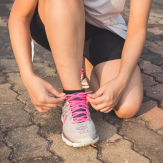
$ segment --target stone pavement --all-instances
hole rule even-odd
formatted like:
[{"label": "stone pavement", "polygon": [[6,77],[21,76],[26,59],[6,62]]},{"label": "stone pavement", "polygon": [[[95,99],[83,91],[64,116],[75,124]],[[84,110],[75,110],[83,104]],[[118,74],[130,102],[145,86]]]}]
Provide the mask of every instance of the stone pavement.
[{"label": "stone pavement", "polygon": [[[0,3],[0,163],[57,163],[61,162],[70,163],[85,163],[89,162],[102,163],[163,163],[163,78],[163,0],[154,0],[148,23],[147,36],[146,43],[140,59],[139,65],[140,65],[144,87],[144,97],[142,105],[139,112],[134,118],[128,119],[118,119],[113,112],[106,114],[99,113],[91,109],[92,117],[96,125],[101,140],[95,146],[91,146],[80,148],[73,148],[64,144],[61,139],[61,132],[62,124],[60,119],[61,113],[61,105],[47,113],[41,113],[37,112],[31,102],[27,92],[21,80],[17,65],[13,55],[8,32],[7,23],[13,0],[1,0]],[[34,67],[36,74],[52,84],[56,88],[60,91],[62,91],[62,86],[60,82],[52,56],[49,52],[37,45],[35,49],[36,54],[34,60]],[[124,10],[122,14],[126,21],[127,22],[129,14],[129,1],[127,1]]]}]

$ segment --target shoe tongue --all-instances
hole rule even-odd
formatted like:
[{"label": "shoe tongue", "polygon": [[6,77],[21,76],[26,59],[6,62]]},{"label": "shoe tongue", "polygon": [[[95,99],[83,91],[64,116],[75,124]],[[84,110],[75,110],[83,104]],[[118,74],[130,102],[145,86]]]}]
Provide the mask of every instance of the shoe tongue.
[{"label": "shoe tongue", "polygon": [[[73,117],[75,118],[85,116],[86,114],[83,113],[75,116]],[[85,111],[85,109],[81,109],[83,108],[79,109],[74,111],[73,112],[72,114],[77,112],[80,111]],[[76,101],[82,101],[82,99],[78,98],[76,98],[72,100]],[[84,107],[81,105],[79,105],[79,107]],[[86,118],[85,117],[85,119],[86,119]]]}]

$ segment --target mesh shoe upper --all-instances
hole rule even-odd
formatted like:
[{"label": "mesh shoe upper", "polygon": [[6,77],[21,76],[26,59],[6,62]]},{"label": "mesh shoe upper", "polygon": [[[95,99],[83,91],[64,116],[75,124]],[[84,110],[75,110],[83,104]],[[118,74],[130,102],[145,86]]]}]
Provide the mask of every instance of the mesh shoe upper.
[{"label": "mesh shoe upper", "polygon": [[88,93],[82,92],[78,92],[80,93],[76,93],[68,95],[67,94],[67,99],[66,99],[62,109],[62,114],[63,130],[63,134],[69,141],[77,143],[82,141],[83,138],[90,137],[94,140],[97,136],[94,124],[92,120],[91,121],[90,113],[88,109],[88,103],[86,99],[86,94]]}]

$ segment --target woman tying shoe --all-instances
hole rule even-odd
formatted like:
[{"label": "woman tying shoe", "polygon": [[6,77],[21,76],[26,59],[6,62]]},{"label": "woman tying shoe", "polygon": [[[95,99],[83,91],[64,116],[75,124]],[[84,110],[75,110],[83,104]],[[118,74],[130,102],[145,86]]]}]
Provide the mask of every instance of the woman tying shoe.
[{"label": "woman tying shoe", "polygon": [[[129,118],[135,115],[138,111],[142,101],[143,95],[143,90],[140,70],[137,64],[144,46],[146,35],[147,23],[152,2],[152,0],[131,0],[130,5],[130,14],[128,26],[128,31],[120,14],[124,6],[125,0],[61,0],[57,1],[51,0],[35,0],[31,1],[27,0],[15,0],[10,16],[9,23],[9,29],[12,46],[20,71],[22,79],[28,91],[35,108],[40,112],[46,112],[55,107],[61,102],[63,102],[62,115],[63,128],[62,137],[66,144],[76,147],[88,145],[98,141],[98,136],[96,132],[94,124],[91,119],[88,106],[88,101],[95,110],[107,113],[113,109],[119,118]],[[58,92],[52,85],[40,78],[34,72],[31,57],[31,36],[39,44],[52,52],[59,75],[64,89],[62,93]],[[81,84],[81,72],[83,64],[88,82],[94,94],[88,94],[83,91]],[[50,97],[48,93],[52,93],[55,97]]]}]

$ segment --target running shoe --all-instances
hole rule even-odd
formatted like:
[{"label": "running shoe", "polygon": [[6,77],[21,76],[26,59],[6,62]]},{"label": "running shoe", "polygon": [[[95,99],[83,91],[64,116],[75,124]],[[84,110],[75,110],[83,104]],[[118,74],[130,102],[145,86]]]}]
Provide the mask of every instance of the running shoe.
[{"label": "running shoe", "polygon": [[82,68],[81,76],[81,80],[82,88],[87,89],[89,88],[88,82],[87,82],[85,74],[84,68]]},{"label": "running shoe", "polygon": [[96,132],[95,126],[90,116],[90,114],[87,99],[86,100],[87,93],[83,92],[79,92],[75,93],[66,95],[67,96],[64,103],[63,102],[61,121],[62,119],[63,124],[62,139],[66,144],[70,146],[77,147],[85,146],[96,143],[99,139],[99,137]]}]

